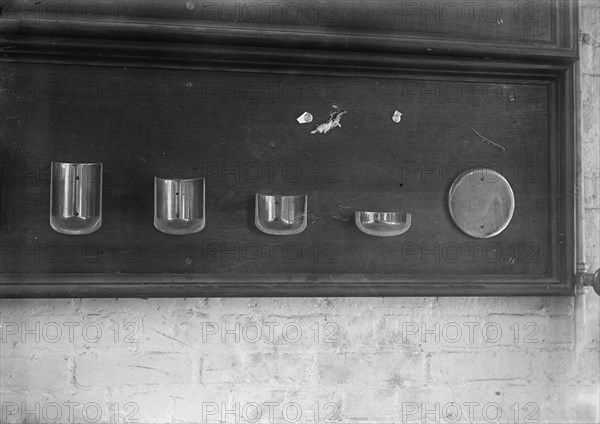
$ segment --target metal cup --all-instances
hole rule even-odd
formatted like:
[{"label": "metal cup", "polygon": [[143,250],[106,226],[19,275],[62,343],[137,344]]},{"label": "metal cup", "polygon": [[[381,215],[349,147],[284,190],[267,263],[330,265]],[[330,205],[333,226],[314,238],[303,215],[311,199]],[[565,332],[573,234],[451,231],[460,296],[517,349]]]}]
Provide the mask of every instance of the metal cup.
[{"label": "metal cup", "polygon": [[258,229],[266,234],[277,235],[293,235],[301,233],[307,226],[307,195],[289,196],[257,194],[255,206],[255,224]]},{"label": "metal cup", "polygon": [[51,171],[50,214],[50,225],[57,232],[69,235],[82,235],[91,233],[99,229],[102,223],[102,175],[103,167],[102,163],[73,163],[51,162]]},{"label": "metal cup", "polygon": [[167,234],[176,235],[181,235],[192,234],[201,231],[205,226],[205,178],[191,179],[166,179],[155,177],[155,205],[154,226],[160,231]]},{"label": "metal cup", "polygon": [[387,237],[400,235],[408,231],[411,225],[411,213],[392,212],[355,211],[355,223],[359,230],[372,236]]}]

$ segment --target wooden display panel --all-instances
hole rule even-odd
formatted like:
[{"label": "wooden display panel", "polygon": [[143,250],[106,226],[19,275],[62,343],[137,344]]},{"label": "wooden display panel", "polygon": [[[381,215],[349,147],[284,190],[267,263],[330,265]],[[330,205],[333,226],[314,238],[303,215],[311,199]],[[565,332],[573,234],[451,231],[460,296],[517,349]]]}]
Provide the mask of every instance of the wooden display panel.
[{"label": "wooden display panel", "polygon": [[[3,85],[1,246],[2,288],[4,295],[238,295],[568,293],[570,289],[567,252],[568,199],[562,194],[569,171],[569,144],[561,118],[565,80],[556,77],[483,75],[473,72],[450,76],[439,72],[390,72],[340,76],[317,72],[281,73],[231,72],[39,64],[5,64],[3,73],[12,77]],[[493,168],[505,176],[515,192],[516,209],[511,223],[502,234],[486,240],[467,237],[451,222],[446,197],[453,178],[471,167]],[[104,163],[104,222],[100,230],[87,236],[64,236],[49,228],[49,163],[54,160]],[[206,228],[196,235],[168,236],[153,227],[153,176],[169,178],[206,178]],[[263,234],[254,227],[254,193],[308,194],[308,228],[299,235],[279,237]],[[414,214],[410,231],[398,237],[380,238],[360,233],[353,223],[354,210],[400,210]],[[310,134],[315,124],[326,120],[334,104],[347,111],[339,127],[326,134]],[[294,119],[307,109],[316,117],[313,124],[299,125]],[[505,147],[505,152],[481,141],[472,128]],[[390,117],[396,108],[405,114],[398,125]]]},{"label": "wooden display panel", "polygon": [[[574,285],[574,167],[573,62],[576,58],[576,6],[570,1],[496,2],[503,15],[491,26],[489,12],[466,25],[435,17],[436,7],[449,13],[452,2],[360,2],[315,2],[313,7],[339,10],[339,21],[257,19],[253,21],[209,14],[213,7],[252,7],[253,2],[131,2],[124,5],[102,0],[90,3],[8,1],[0,11],[0,79],[0,295],[6,297],[249,296],[517,295],[572,294]],[[53,231],[49,226],[50,161],[100,162],[104,164],[103,227],[86,236],[66,236]],[[475,239],[461,232],[453,222],[448,209],[448,192],[454,179],[463,172],[480,166],[500,172],[513,188],[516,206],[512,220],[503,233],[488,239]],[[206,228],[194,235],[168,236],[153,227],[153,178],[206,178]],[[308,195],[308,228],[298,235],[277,237],[261,233],[254,225],[254,193]],[[412,227],[400,236],[385,238],[366,235],[355,227],[353,216],[355,210],[386,210],[412,213]],[[348,112],[341,118],[342,127],[325,134],[310,134],[316,125],[326,121],[335,107]],[[306,110],[314,116],[314,122],[300,126],[295,119]],[[278,2],[288,10],[296,4],[305,18],[307,3]],[[520,19],[532,6],[540,20]],[[503,146],[504,151],[482,141],[476,132]],[[395,109],[404,113],[399,124],[391,120]],[[408,13],[415,4],[419,14]]]}]

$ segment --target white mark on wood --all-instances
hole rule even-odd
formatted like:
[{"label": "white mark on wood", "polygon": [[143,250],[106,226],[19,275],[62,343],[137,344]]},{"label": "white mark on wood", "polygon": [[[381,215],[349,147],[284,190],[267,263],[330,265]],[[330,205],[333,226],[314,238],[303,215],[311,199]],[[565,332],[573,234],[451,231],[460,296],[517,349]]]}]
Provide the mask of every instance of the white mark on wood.
[{"label": "white mark on wood", "polygon": [[402,117],[403,114],[400,111],[396,110],[395,110],[392,117],[393,122],[398,123],[401,121]]},{"label": "white mark on wood", "polygon": [[303,124],[312,122],[313,118],[313,115],[310,113],[305,111],[303,114],[302,114],[296,119],[299,124]]},{"label": "white mark on wood", "polygon": [[13,80],[13,76],[16,74],[14,72],[5,77],[4,78],[0,77],[0,81],[11,80]]},{"label": "white mark on wood", "polygon": [[471,127],[470,129],[477,135],[481,138],[481,140],[487,144],[493,145],[494,146],[499,149],[503,152],[507,151],[506,150],[504,147],[493,141],[485,137],[479,133],[474,129]]},{"label": "white mark on wood", "polygon": [[337,127],[341,127],[340,120],[343,115],[347,113],[347,111],[343,111],[339,112],[335,112],[331,114],[328,121],[317,126],[315,130],[311,131],[311,134],[318,134],[316,133],[324,134],[333,129]]}]

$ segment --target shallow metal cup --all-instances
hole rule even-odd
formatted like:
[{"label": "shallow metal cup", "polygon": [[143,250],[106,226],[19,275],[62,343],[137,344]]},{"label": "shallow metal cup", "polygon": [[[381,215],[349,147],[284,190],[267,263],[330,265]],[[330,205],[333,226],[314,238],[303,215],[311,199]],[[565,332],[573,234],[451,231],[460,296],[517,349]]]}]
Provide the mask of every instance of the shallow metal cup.
[{"label": "shallow metal cup", "polygon": [[57,232],[70,235],[82,235],[91,233],[99,229],[102,223],[102,175],[103,167],[101,163],[73,163],[51,162],[51,171],[50,214],[50,225]]},{"label": "shallow metal cup", "polygon": [[255,206],[255,224],[258,229],[266,234],[277,235],[292,235],[301,233],[307,226],[307,195],[289,196],[257,194]]},{"label": "shallow metal cup", "polygon": [[390,212],[355,211],[355,223],[359,230],[367,234],[374,236],[387,237],[400,235],[408,231],[411,225],[411,213]]},{"label": "shallow metal cup", "polygon": [[205,226],[205,178],[191,179],[166,179],[155,177],[155,205],[154,226],[160,231],[167,234],[176,235],[181,235],[192,234],[201,231]]}]

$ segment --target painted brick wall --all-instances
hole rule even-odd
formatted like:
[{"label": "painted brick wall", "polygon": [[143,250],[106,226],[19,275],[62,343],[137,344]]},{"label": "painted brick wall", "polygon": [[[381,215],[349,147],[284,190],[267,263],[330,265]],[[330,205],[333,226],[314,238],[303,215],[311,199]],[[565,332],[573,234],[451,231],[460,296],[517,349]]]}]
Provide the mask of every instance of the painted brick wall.
[{"label": "painted brick wall", "polygon": [[[412,422],[417,423],[483,423],[487,422],[600,423],[600,300],[593,292],[586,291],[573,298],[425,298],[173,299],[1,300],[0,318],[2,329],[0,347],[0,421],[11,423],[165,422],[364,423]],[[600,267],[600,2],[590,0],[581,3],[581,45],[582,117],[584,144],[586,255],[590,268]]]}]

